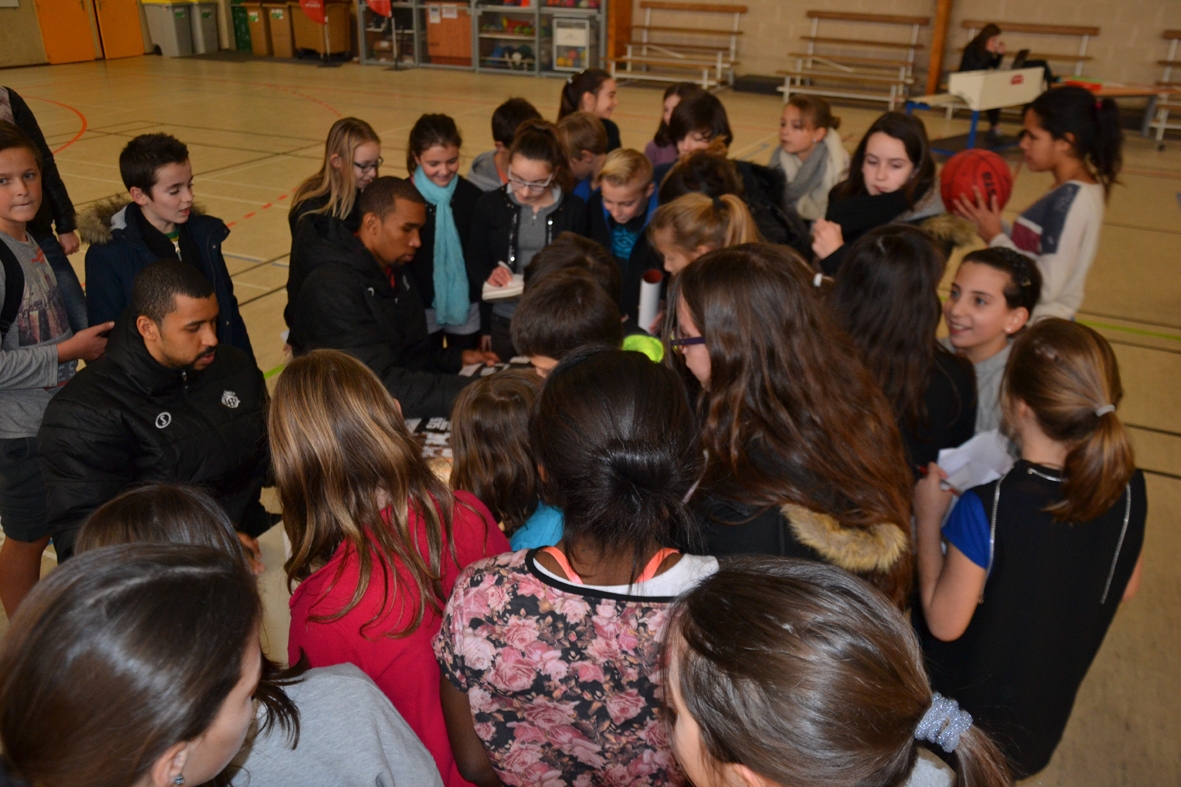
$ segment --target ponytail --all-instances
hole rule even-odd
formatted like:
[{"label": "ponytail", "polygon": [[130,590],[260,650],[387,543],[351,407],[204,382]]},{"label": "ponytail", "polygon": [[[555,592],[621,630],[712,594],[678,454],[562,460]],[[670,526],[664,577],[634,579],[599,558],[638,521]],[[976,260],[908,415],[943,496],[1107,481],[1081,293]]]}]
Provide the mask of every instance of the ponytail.
[{"label": "ponytail", "polygon": [[568,77],[561,93],[558,121],[570,114],[581,110],[581,100],[583,95],[588,92],[596,96],[604,83],[613,77],[603,69],[592,68]]},{"label": "ponytail", "polygon": [[1066,139],[1069,133],[1075,154],[1092,168],[1098,181],[1104,186],[1105,194],[1109,195],[1112,186],[1117,183],[1122,161],[1123,132],[1120,126],[1118,107],[1112,98],[1099,99],[1087,89],[1072,85],[1050,88],[1043,93],[1027,108],[1037,116],[1040,126],[1055,139]]},{"label": "ponytail", "polygon": [[957,787],[997,787],[1001,785],[1013,785],[1013,779],[1005,757],[997,747],[978,726],[974,725],[961,734],[953,759]]},{"label": "ponytail", "polygon": [[1049,317],[1025,329],[1014,343],[1003,383],[1003,402],[1006,423],[1012,425],[1016,404],[1021,401],[1031,408],[1046,435],[1067,447],[1061,501],[1047,508],[1058,522],[1086,522],[1102,514],[1118,501],[1135,470],[1133,450],[1126,432],[1115,411],[1123,395],[1116,358],[1108,342],[1094,330],[1081,324]]},{"label": "ponytail", "polygon": [[550,165],[554,178],[554,183],[564,192],[568,192],[574,187],[574,180],[566,153],[555,125],[543,120],[527,120],[518,127],[509,154],[510,165],[513,156],[519,155],[529,160],[546,162]]},{"label": "ponytail", "polygon": [[657,209],[650,223],[649,233],[664,229],[671,230],[676,246],[690,251],[704,245],[713,250],[749,243],[763,242],[757,226],[745,202],[734,194],[725,194],[714,198],[692,191]]}]

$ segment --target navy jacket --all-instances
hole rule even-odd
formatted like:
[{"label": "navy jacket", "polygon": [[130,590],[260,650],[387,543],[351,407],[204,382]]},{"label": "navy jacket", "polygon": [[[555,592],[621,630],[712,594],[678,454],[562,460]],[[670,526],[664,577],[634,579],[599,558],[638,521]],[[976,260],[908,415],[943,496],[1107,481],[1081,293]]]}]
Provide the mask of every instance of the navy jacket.
[{"label": "navy jacket", "polygon": [[[121,198],[101,202],[82,216],[79,226],[82,239],[91,244],[85,258],[87,311],[91,325],[116,320],[130,304],[133,282],[140,270],[158,259],[150,250],[143,238],[139,224],[139,206]],[[212,285],[219,305],[218,342],[243,350],[253,362],[254,354],[233,290],[233,285],[222,251],[222,244],[230,232],[222,220],[198,213],[194,210],[185,226],[200,252],[199,268]]]}]

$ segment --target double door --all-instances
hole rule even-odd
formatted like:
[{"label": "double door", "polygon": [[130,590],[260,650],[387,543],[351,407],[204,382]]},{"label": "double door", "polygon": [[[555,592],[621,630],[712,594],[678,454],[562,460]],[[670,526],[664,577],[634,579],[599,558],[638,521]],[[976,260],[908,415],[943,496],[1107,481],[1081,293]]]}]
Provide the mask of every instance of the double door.
[{"label": "double door", "polygon": [[[89,61],[99,58],[115,59],[145,54],[138,6],[135,0],[84,0],[35,0],[44,45],[49,63],[54,64]],[[100,52],[96,50],[95,39],[92,33],[92,17],[98,26]]]}]

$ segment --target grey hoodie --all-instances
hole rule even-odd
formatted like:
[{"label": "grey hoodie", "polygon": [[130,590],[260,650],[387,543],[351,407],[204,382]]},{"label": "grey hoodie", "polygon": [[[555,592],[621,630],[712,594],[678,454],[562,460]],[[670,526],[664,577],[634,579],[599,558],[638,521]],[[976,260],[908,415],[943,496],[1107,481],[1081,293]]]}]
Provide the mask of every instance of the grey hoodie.
[{"label": "grey hoodie", "polygon": [[487,192],[500,188],[503,184],[499,176],[494,159],[496,151],[492,150],[478,155],[473,161],[467,179],[483,191]]}]

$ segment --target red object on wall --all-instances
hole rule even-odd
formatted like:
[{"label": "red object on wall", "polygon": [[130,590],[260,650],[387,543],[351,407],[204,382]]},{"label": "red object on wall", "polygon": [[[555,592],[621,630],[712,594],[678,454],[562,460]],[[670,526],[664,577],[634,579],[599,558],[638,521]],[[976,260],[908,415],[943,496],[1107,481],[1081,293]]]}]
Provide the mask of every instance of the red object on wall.
[{"label": "red object on wall", "polygon": [[325,24],[326,16],[324,5],[324,0],[299,0],[301,9],[307,17],[316,23],[321,25]]},{"label": "red object on wall", "polygon": [[381,16],[388,17],[392,16],[391,0],[366,0],[367,6],[375,13]]}]

